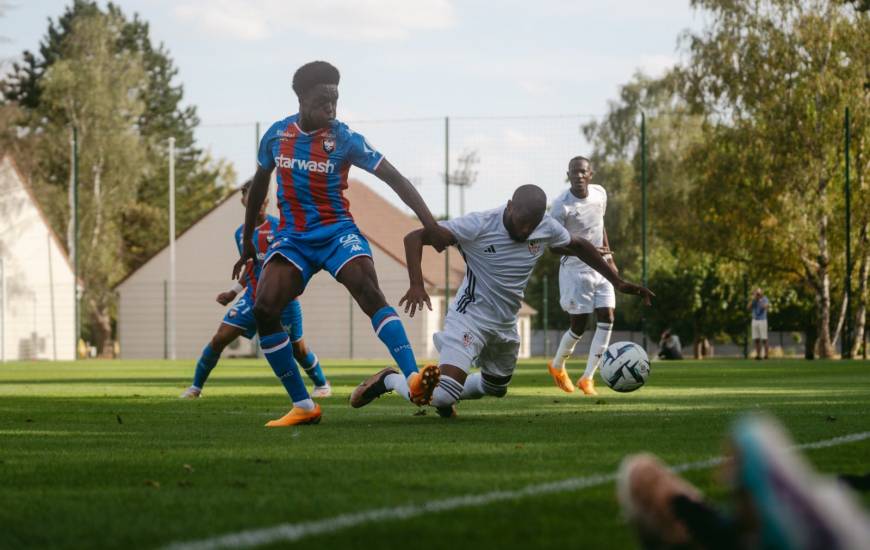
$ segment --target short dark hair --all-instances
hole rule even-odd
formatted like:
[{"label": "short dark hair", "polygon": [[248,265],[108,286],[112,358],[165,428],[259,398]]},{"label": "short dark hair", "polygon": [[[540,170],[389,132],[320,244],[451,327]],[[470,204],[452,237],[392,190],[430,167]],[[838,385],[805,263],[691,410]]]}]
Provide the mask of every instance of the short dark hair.
[{"label": "short dark hair", "polygon": [[574,157],[569,160],[569,166],[571,165],[570,164],[576,161],[586,161],[591,167],[592,165],[591,160],[588,158],[584,156],[580,155]]},{"label": "short dark hair", "polygon": [[292,87],[297,96],[300,97],[309,91],[313,87],[321,84],[334,85],[338,85],[340,80],[340,74],[337,68],[325,61],[315,61],[304,64],[294,74],[292,83]]},{"label": "short dark hair", "polygon": [[242,194],[245,195],[249,190],[253,183],[253,178],[250,178],[244,182],[241,186],[240,189]]}]

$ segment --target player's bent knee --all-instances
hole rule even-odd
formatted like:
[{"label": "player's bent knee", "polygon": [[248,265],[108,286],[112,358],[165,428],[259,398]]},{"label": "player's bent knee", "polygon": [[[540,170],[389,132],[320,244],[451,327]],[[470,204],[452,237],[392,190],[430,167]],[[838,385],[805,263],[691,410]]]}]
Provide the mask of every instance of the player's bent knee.
[{"label": "player's bent knee", "polygon": [[507,393],[508,386],[512,377],[510,376],[496,376],[483,373],[482,376],[482,384],[484,392],[486,395],[499,398],[504,397]]},{"label": "player's bent knee", "polygon": [[265,323],[272,323],[280,320],[280,311],[270,305],[267,305],[257,301],[253,308],[253,314],[259,326]]}]

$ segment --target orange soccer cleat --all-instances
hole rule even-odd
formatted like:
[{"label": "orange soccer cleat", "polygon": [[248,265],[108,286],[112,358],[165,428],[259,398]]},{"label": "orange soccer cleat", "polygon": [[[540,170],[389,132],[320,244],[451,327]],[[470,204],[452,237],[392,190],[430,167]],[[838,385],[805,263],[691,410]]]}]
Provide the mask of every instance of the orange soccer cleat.
[{"label": "orange soccer cleat", "polygon": [[577,386],[585,395],[596,396],[598,395],[597,390],[596,392],[593,378],[585,378],[581,377],[577,382]]},{"label": "orange soccer cleat", "polygon": [[306,424],[316,424],[320,422],[321,418],[321,407],[316,403],[313,409],[307,410],[294,406],[292,410],[282,417],[278,419],[269,421],[264,425],[267,427],[283,427]]},{"label": "orange soccer cleat", "polygon": [[573,393],[575,390],[574,386],[564,366],[558,370],[553,367],[552,361],[549,361],[547,366],[550,374],[552,377],[557,387],[567,393]]},{"label": "orange soccer cleat", "polygon": [[419,372],[411,375],[408,379],[408,384],[410,397],[410,401],[419,406],[428,405],[430,401],[435,388],[438,384],[440,380],[440,370],[438,366],[434,365],[427,365]]}]

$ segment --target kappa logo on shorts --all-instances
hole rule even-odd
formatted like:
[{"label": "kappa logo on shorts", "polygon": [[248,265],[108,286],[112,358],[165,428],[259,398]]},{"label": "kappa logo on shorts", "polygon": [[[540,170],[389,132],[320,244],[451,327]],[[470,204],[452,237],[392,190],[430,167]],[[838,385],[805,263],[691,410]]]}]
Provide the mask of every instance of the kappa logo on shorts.
[{"label": "kappa logo on shorts", "polygon": [[274,241],[274,237],[272,234],[268,234],[266,237],[266,239],[267,243],[271,243]]},{"label": "kappa logo on shorts", "polygon": [[529,240],[527,244],[528,244],[528,248],[531,255],[536,255],[540,252],[541,248],[540,243],[538,240]]},{"label": "kappa logo on shorts", "polygon": [[466,348],[471,346],[474,340],[474,338],[473,334],[469,332],[465,332],[463,335],[463,344]]},{"label": "kappa logo on shorts", "polygon": [[360,252],[364,250],[363,248],[361,239],[359,235],[354,233],[350,233],[343,236],[339,238],[339,241],[344,248],[348,249],[352,252]]},{"label": "kappa logo on shorts", "polygon": [[230,318],[234,318],[238,313],[236,309],[231,309],[228,314],[228,315]]}]

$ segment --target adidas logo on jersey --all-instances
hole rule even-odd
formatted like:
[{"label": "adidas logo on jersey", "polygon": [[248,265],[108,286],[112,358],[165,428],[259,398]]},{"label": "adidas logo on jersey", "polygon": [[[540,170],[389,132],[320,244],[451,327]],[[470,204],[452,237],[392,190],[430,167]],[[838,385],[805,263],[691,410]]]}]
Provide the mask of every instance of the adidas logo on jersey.
[{"label": "adidas logo on jersey", "polygon": [[487,254],[495,254],[496,252],[494,245],[489,245],[491,246],[486,247],[483,252]]},{"label": "adidas logo on jersey", "polygon": [[282,155],[275,158],[276,166],[280,168],[305,170],[312,172],[330,174],[334,173],[335,169],[335,165],[329,161],[318,162],[311,160],[304,160],[296,158],[289,158]]}]

